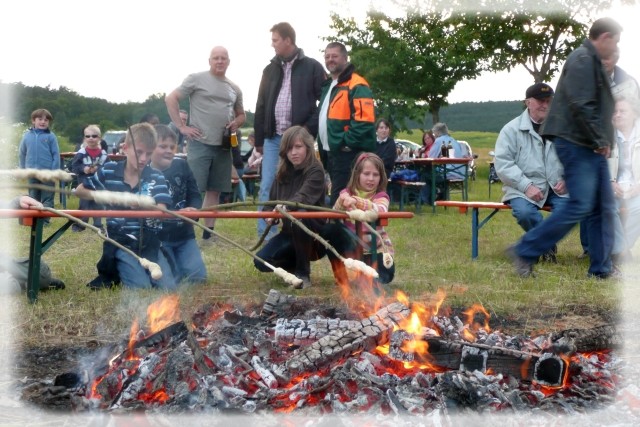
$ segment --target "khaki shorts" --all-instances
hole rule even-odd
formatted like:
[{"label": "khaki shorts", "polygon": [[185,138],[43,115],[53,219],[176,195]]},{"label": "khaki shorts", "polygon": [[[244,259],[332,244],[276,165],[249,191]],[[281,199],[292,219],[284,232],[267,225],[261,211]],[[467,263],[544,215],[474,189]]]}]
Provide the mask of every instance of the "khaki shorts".
[{"label": "khaki shorts", "polygon": [[232,157],[230,149],[224,149],[220,146],[215,146],[204,144],[198,141],[192,140],[188,144],[188,149],[187,160],[196,180],[198,188],[201,192],[209,191],[228,192],[232,191],[231,177]]}]

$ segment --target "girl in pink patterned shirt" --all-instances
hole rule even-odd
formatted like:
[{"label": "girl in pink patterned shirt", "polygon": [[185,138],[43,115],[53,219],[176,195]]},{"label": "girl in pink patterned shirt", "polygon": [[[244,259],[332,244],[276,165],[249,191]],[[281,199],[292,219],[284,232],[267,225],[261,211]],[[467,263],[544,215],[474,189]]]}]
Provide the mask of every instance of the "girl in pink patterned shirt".
[{"label": "girl in pink patterned shirt", "polygon": [[[335,204],[334,209],[346,211],[357,209],[365,211],[387,212],[389,207],[390,199],[386,192],[387,178],[382,159],[375,154],[366,152],[358,156],[353,167],[351,176],[346,188],[342,190]],[[354,255],[358,240],[355,234],[355,225],[350,221],[345,221],[329,233],[334,236],[327,236],[335,248],[344,256]],[[383,261],[383,245],[388,253],[393,256],[393,247],[386,231],[381,226],[376,229],[383,240],[377,239],[377,249],[376,254],[379,277],[378,282],[385,284],[390,283],[393,279],[395,271],[395,266],[385,267]],[[371,233],[365,233],[363,239],[366,244],[364,248],[365,262],[370,264],[372,260],[372,255],[369,249],[369,243],[372,237]],[[339,261],[332,259],[332,268],[339,282],[344,276],[345,272]]]}]

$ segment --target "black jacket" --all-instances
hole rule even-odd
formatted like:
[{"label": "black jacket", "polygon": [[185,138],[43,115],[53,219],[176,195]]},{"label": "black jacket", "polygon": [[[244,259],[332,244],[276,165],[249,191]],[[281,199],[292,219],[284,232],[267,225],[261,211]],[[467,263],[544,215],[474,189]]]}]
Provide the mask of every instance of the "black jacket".
[{"label": "black jacket", "polygon": [[385,171],[388,179],[395,166],[396,156],[397,158],[397,152],[395,140],[391,137],[388,137],[386,141],[382,143],[376,143],[376,149],[375,153],[383,160]]},{"label": "black jacket", "polygon": [[[298,49],[298,56],[293,64],[291,73],[292,115],[292,125],[305,126],[315,139],[318,129],[318,110],[317,103],[320,97],[322,83],[327,77],[322,65],[314,59],[305,56],[302,49]],[[282,61],[279,57],[274,57],[269,64],[264,68],[257,100],[254,120],[255,140],[255,146],[260,147],[264,145],[264,139],[275,137],[275,104],[282,85],[283,76]]]},{"label": "black jacket", "polygon": [[570,54],[565,64],[553,98],[547,117],[542,126],[540,134],[546,137],[560,137],[575,144],[595,149],[611,146],[614,140],[614,128],[612,122],[614,107],[614,100],[611,92],[610,83],[595,47],[589,40],[585,40],[582,45]]}]

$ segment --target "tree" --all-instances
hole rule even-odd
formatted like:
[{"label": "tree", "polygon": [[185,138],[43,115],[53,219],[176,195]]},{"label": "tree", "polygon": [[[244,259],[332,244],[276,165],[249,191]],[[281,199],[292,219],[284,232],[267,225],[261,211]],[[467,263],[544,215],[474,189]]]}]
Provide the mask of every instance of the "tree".
[{"label": "tree", "polygon": [[[332,26],[337,35],[325,39],[332,41],[340,41],[351,48],[351,60],[370,83],[376,97],[378,113],[387,116],[397,129],[404,129],[404,118],[417,119],[426,106],[434,122],[439,121],[439,109],[447,104],[447,97],[459,81],[476,78],[481,72],[509,70],[519,65],[524,66],[536,82],[551,80],[558,71],[561,63],[582,41],[590,22],[595,14],[612,5],[616,1],[584,0],[425,0],[396,0],[395,4],[405,15],[393,18],[374,10],[368,11],[364,26],[359,26],[353,18],[343,18],[336,14],[331,14]],[[635,4],[635,0],[618,0],[626,4]]]},{"label": "tree", "polygon": [[332,13],[332,27],[338,34],[327,39],[333,41],[340,41],[351,48],[351,60],[370,83],[377,101],[378,113],[389,117],[396,128],[404,129],[403,119],[415,117],[426,105],[435,122],[439,120],[439,108],[447,104],[446,98],[460,80],[477,77],[484,69],[484,60],[489,54],[486,47],[471,40],[473,35],[464,28],[464,22],[447,19],[440,12],[430,11],[423,13],[408,11],[406,17],[392,18],[380,12],[368,11],[364,28],[359,28],[352,19],[344,19]]}]

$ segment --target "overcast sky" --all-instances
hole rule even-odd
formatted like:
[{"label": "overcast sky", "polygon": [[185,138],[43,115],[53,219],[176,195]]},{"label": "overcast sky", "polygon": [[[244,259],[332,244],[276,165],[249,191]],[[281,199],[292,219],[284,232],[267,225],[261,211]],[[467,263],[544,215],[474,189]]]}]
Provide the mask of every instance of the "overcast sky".
[{"label": "overcast sky", "polygon": [[[0,50],[3,60],[0,69],[0,81],[54,87],[65,86],[85,96],[104,98],[112,102],[143,101],[152,94],[172,91],[190,73],[208,69],[209,49],[218,44],[228,48],[232,62],[226,75],[240,86],[244,94],[246,110],[254,111],[261,71],[274,54],[270,44],[270,27],[279,21],[289,21],[297,31],[297,45],[324,64],[321,51],[327,43],[322,38],[331,34],[329,12],[336,9],[343,16],[362,16],[370,3],[365,0],[351,0],[336,6],[335,0],[298,0],[217,2],[148,0],[72,1],[14,0],[2,3],[2,22],[0,26]],[[521,66],[509,73],[488,74],[478,79],[459,83],[449,97],[449,102],[521,99],[532,79]],[[633,41],[640,40],[639,12],[637,8],[608,13],[621,23],[625,29],[621,43],[622,57],[619,64],[633,75],[640,76],[640,55],[631,56]],[[378,1],[388,10],[390,3]]]}]

